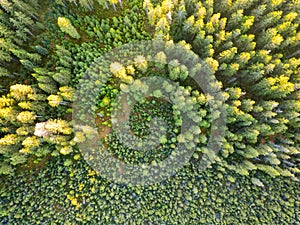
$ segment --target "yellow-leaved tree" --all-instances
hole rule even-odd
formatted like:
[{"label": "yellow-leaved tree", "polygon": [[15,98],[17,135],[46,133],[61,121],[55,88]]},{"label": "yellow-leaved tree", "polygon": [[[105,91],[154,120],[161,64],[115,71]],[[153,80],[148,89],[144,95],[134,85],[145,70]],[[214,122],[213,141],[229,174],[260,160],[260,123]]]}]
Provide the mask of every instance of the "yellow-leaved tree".
[{"label": "yellow-leaved tree", "polygon": [[71,37],[76,39],[80,39],[80,36],[75,27],[74,27],[69,19],[64,17],[58,17],[58,26],[60,27],[61,31],[65,32],[66,33],[71,36]]}]

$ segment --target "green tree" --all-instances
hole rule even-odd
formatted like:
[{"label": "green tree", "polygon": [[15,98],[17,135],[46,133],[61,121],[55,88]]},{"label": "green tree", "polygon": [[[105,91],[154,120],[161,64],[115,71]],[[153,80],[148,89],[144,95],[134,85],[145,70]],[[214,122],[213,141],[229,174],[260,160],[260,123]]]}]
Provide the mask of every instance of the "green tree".
[{"label": "green tree", "polygon": [[53,74],[52,78],[61,85],[64,86],[69,84],[71,80],[71,74],[70,70],[62,69],[57,72]]}]

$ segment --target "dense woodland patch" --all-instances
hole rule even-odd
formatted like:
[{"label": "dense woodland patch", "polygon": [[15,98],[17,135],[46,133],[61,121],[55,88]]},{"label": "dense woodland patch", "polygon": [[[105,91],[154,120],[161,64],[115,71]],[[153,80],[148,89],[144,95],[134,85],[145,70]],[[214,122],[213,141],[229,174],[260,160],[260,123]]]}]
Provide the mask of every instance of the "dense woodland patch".
[{"label": "dense woodland patch", "polygon": [[[300,0],[201,0],[131,0],[62,0],[50,1],[28,0],[0,0],[0,203],[0,224],[290,224],[299,224],[300,200],[299,174],[300,170],[300,91]],[[187,164],[167,179],[157,184],[132,186],[115,183],[102,175],[86,161],[79,146],[89,138],[89,129],[74,129],[74,107],[77,93],[92,93],[85,97],[77,115],[80,121],[95,124],[99,136],[111,155],[131,165],[156,164],[171,156],[178,145],[183,144],[186,148],[195,150]],[[116,96],[132,87],[142,94],[151,87],[139,82],[140,78],[158,76],[177,83],[173,86],[163,82],[161,86],[167,92],[177,92],[173,97],[173,105],[164,100],[160,91],[154,91],[152,96],[134,104],[129,117],[131,134],[143,140],[151,133],[150,124],[157,117],[162,118],[167,128],[161,127],[165,134],[157,137],[159,146],[143,153],[121,143],[112,127],[113,107],[123,105],[116,100]],[[193,62],[196,55],[207,65],[210,74],[218,80],[209,84],[210,91],[219,88],[226,114],[226,124],[218,153],[210,167],[203,171],[198,166],[203,159],[210,159],[215,154],[207,146],[214,129],[213,123],[218,114],[210,104],[211,97],[192,82],[198,67],[190,69],[183,62]],[[163,41],[167,46],[153,57],[146,47],[143,55],[138,55],[130,61],[125,58],[139,49],[134,49],[121,55],[114,55],[113,49],[132,43],[153,40]],[[198,125],[181,134],[182,120],[179,110],[183,110],[187,118]],[[171,58],[177,43],[188,53],[183,61]],[[94,67],[101,58],[109,54],[115,58],[105,67]],[[102,86],[100,93],[90,91],[95,90]]]}]

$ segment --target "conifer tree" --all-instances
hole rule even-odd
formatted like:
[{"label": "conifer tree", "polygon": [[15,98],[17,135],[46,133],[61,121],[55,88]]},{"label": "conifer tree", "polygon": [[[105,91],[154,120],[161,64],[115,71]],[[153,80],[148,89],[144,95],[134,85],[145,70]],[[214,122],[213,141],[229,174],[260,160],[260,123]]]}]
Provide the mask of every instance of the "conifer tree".
[{"label": "conifer tree", "polygon": [[[206,62],[219,81],[223,84],[225,91],[231,96],[227,101],[227,125],[226,146],[222,151],[223,157],[228,158],[228,162],[238,154],[248,159],[234,165],[227,164],[227,160],[221,160],[220,164],[225,165],[243,175],[249,175],[249,171],[261,170],[272,176],[283,174],[288,176],[295,177],[293,168],[285,169],[282,163],[285,157],[269,144],[281,143],[281,148],[291,145],[299,146],[299,140],[295,138],[299,124],[295,118],[299,117],[299,109],[297,101],[299,102],[299,84],[299,68],[297,47],[300,39],[299,26],[294,22],[300,20],[296,9],[298,5],[292,6],[288,4],[284,0],[266,1],[260,5],[256,0],[250,1],[243,0],[231,1],[224,0],[215,2],[209,0],[204,2],[192,1],[175,1],[173,10],[169,17],[173,19],[168,21],[169,31],[163,38],[179,42],[183,40],[192,45],[192,49]],[[167,11],[161,10],[168,1],[164,1],[154,7],[150,2],[144,5],[151,23],[156,29],[156,33],[160,32],[161,23],[159,23],[161,18],[167,18]]]}]

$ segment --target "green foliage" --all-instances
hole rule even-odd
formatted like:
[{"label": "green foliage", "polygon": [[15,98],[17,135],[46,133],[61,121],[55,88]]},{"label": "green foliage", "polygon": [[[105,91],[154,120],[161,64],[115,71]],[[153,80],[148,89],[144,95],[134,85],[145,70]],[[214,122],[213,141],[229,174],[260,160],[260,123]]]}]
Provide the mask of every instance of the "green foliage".
[{"label": "green foliage", "polygon": [[[300,0],[276,0],[259,2],[255,0],[217,0],[213,1],[183,0],[134,0],[130,1],[114,0],[68,0],[42,1],[0,0],[0,73],[2,94],[0,98],[0,224],[240,224],[297,224],[299,220],[299,169],[300,61],[299,57],[300,39]],[[91,169],[82,158],[77,145],[85,142],[88,137],[88,129],[74,132],[72,125],[72,106],[79,81],[87,84],[81,91],[95,90],[99,86],[104,86],[101,93],[94,93],[82,100],[86,110],[95,114],[99,130],[108,133],[104,138],[111,154],[129,164],[154,164],[172,155],[173,150],[181,142],[187,147],[196,149],[189,163],[169,178],[160,183],[147,186],[129,186],[112,183]],[[208,102],[210,97],[194,86],[189,77],[195,77],[198,67],[189,72],[187,66],[175,59],[169,59],[167,52],[162,51],[155,55],[155,62],[148,60],[148,53],[135,57],[129,64],[126,54],[114,56],[115,61],[106,68],[87,70],[100,57],[114,48],[130,42],[155,39],[175,42],[197,54],[207,65],[220,83],[211,84],[222,88],[227,113],[226,135],[215,163],[207,170],[199,173],[197,166],[203,156],[214,157],[213,153],[206,145],[213,130],[211,126],[212,120],[219,115]],[[140,100],[139,96],[150,88],[137,81],[139,77],[160,76],[178,82],[179,86],[173,98],[173,106],[162,99],[162,91],[154,90],[150,98],[135,104],[129,118],[131,131],[143,141],[151,133],[150,124],[158,117],[163,119],[167,126],[158,126],[165,134],[157,137],[158,147],[145,152],[136,151],[122,144],[111,128],[112,107],[116,104],[115,97],[122,92],[127,93],[131,83],[138,94],[130,97]],[[200,126],[190,126],[187,132],[179,134],[183,122],[178,109],[183,110],[189,119],[195,121]],[[162,89],[169,93],[175,92],[174,86],[162,83]],[[191,111],[194,106],[197,110],[196,114]],[[83,116],[81,120],[92,120]],[[90,79],[84,80],[90,74]]]},{"label": "green foliage", "polygon": [[5,180],[0,188],[0,222],[4,224],[20,223],[24,224],[43,223],[73,224],[79,222],[83,224],[124,224],[128,223],[135,224],[141,224],[145,221],[154,224],[262,224],[297,224],[300,198],[298,194],[299,184],[283,178],[273,178],[260,174],[253,176],[247,177],[228,172],[221,172],[215,167],[199,173],[189,166],[185,167],[176,175],[162,183],[144,187],[143,186],[131,187],[108,182],[102,179],[81,159],[76,161],[71,159],[58,159],[49,161],[43,170],[34,170],[16,175],[14,180]]},{"label": "green foliage", "polygon": [[[145,1],[144,7],[157,35],[161,35],[167,40],[173,40],[177,42],[185,41],[192,46],[192,50],[205,60],[230,97],[227,101],[227,141],[222,152],[221,165],[234,164],[236,160],[248,163],[248,158],[261,170],[272,176],[279,175],[281,170],[288,171],[295,171],[293,167],[287,167],[282,163],[286,155],[282,155],[275,145],[284,148],[299,147],[299,142],[296,138],[299,132],[299,126],[295,124],[294,116],[299,116],[300,111],[296,105],[285,107],[288,103],[295,104],[291,99],[299,98],[299,89],[295,88],[299,81],[299,66],[297,62],[299,55],[291,45],[295,44],[299,47],[294,41],[299,40],[299,25],[294,21],[299,20],[299,13],[285,1],[267,1],[262,4],[255,1],[207,1],[203,2],[195,1],[182,1],[172,2],[165,0],[154,7],[151,2]],[[231,168],[245,175],[249,174],[248,167],[243,164]],[[165,30],[161,33],[161,18],[169,18],[168,25]],[[175,80],[177,67],[170,78]],[[298,155],[291,154],[290,157],[299,160]]]}]

